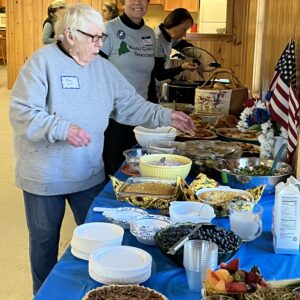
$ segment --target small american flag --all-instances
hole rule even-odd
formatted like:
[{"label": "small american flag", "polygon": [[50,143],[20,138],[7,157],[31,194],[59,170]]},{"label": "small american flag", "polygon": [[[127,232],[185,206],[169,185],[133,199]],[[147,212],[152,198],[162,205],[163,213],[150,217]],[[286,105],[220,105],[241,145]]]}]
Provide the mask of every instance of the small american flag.
[{"label": "small american flag", "polygon": [[299,107],[300,109],[299,99],[296,94],[296,74],[295,51],[295,42],[291,41],[287,46],[281,56],[276,66],[270,86],[271,97],[269,106],[273,120],[277,122],[287,130],[288,134],[288,159],[290,162],[297,147],[298,127],[299,121],[298,117]]}]

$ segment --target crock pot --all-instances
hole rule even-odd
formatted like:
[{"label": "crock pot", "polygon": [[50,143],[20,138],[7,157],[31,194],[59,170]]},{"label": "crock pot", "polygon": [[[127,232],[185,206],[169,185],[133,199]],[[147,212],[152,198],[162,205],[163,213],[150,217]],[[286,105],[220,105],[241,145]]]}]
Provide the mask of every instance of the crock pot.
[{"label": "crock pot", "polygon": [[194,105],[195,90],[198,86],[198,83],[192,81],[186,80],[173,80],[172,82],[168,83],[167,84],[167,96],[168,102],[183,103],[191,104]]}]

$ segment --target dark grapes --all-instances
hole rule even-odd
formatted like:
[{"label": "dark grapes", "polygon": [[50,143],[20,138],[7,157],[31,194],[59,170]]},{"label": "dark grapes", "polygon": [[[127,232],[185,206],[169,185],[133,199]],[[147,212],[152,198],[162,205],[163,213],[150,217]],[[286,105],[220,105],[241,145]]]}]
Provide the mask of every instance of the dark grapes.
[{"label": "dark grapes", "polygon": [[[210,226],[204,225],[196,232],[189,239],[198,239],[212,241],[218,245],[219,256],[222,254],[235,250],[239,248],[242,242],[240,238],[233,233],[232,231],[228,231],[223,228],[215,226]],[[190,233],[193,229],[195,225],[190,223],[188,224],[183,224],[175,226],[170,226],[162,230],[155,235],[155,239],[156,243],[162,251],[163,253],[168,251],[170,247],[171,247],[184,236]],[[178,250],[177,255],[182,255],[184,249],[182,248]]]}]

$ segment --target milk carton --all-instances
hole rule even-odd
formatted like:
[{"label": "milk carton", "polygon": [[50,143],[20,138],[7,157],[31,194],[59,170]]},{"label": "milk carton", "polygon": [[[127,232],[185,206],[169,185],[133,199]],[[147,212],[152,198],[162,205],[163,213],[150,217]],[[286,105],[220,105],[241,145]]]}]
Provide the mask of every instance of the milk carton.
[{"label": "milk carton", "polygon": [[281,182],[276,185],[275,192],[275,202],[273,210],[273,224],[272,228],[273,234],[273,244],[275,253],[280,254],[293,254],[297,255],[299,252],[300,230],[300,193],[299,189],[300,183],[294,177],[290,177],[286,183]]}]

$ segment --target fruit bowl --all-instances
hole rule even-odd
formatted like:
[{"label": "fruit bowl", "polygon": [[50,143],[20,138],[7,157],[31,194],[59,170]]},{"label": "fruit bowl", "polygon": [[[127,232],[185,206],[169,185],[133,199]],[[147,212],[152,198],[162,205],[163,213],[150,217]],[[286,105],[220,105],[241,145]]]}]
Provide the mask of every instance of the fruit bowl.
[{"label": "fruit bowl", "polygon": [[[211,224],[212,225],[204,225],[189,239],[195,239],[208,240],[213,242],[217,244],[219,248],[218,251],[218,263],[224,262],[228,260],[236,254],[242,243],[241,239],[231,231],[225,229]],[[183,248],[178,250],[175,255],[171,255],[167,253],[172,246],[184,236],[190,233],[194,229],[195,224],[191,223],[186,223],[182,224],[177,224],[166,227],[156,233],[154,237],[155,242],[158,247],[162,253],[173,261],[181,267],[183,266]]]}]

